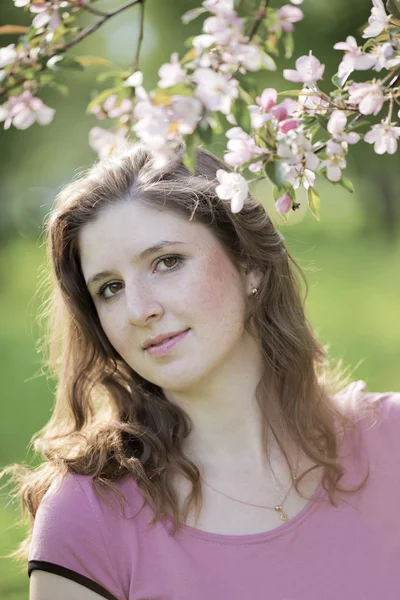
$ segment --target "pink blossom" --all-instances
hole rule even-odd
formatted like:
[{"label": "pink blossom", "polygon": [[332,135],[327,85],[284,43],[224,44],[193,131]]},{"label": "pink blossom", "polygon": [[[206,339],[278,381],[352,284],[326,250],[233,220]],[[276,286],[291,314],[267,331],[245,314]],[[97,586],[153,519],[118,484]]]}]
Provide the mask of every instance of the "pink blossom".
[{"label": "pink blossom", "polygon": [[250,136],[239,127],[230,128],[226,133],[226,135],[229,139],[227,146],[229,152],[224,155],[224,159],[227,164],[233,166],[241,166],[259,154],[265,153],[265,149],[258,147],[253,137]]},{"label": "pink blossom", "polygon": [[295,190],[301,185],[307,190],[314,185],[316,176],[314,172],[309,169],[304,167],[302,163],[298,163],[294,165],[282,164],[284,176],[286,181],[292,185]]},{"label": "pink blossom", "polygon": [[279,128],[281,132],[281,133],[285,134],[292,130],[298,129],[299,125],[299,124],[298,120],[294,119],[288,119],[281,122]]},{"label": "pink blossom", "polygon": [[259,106],[255,105],[248,105],[248,109],[250,113],[251,125],[252,129],[257,130],[264,126],[264,124],[272,119],[273,117],[272,113],[265,113]]},{"label": "pink blossom", "polygon": [[379,84],[361,83],[353,83],[349,89],[349,103],[358,105],[359,110],[361,114],[368,115],[372,114],[377,115],[382,108],[384,101],[384,95]]},{"label": "pink blossom", "polygon": [[382,33],[387,27],[391,18],[387,14],[382,0],[372,0],[374,7],[372,8],[371,15],[368,20],[369,26],[365,30],[363,34],[363,38],[375,37]]},{"label": "pink blossom", "polygon": [[299,95],[299,104],[303,106],[306,112],[313,114],[325,114],[329,108],[329,103],[320,96],[317,92],[306,86],[304,86],[303,89]]},{"label": "pink blossom", "polygon": [[98,154],[99,158],[117,157],[129,151],[130,146],[125,137],[126,132],[120,131],[116,133],[111,130],[107,130],[99,127],[93,127],[89,133],[89,146]]},{"label": "pink blossom", "polygon": [[303,3],[303,0],[290,0],[292,4],[299,5]]},{"label": "pink blossom", "polygon": [[8,46],[0,48],[0,68],[2,68],[14,62],[18,55],[17,51],[15,49],[15,44],[9,44]]},{"label": "pink blossom", "polygon": [[57,7],[53,7],[50,2],[45,2],[44,4],[39,6],[35,6],[34,4],[30,7],[30,11],[38,15],[32,20],[32,26],[36,29],[40,29],[48,26],[50,30],[55,30],[62,24],[62,20],[58,12]]},{"label": "pink blossom", "polygon": [[46,125],[51,122],[55,114],[55,110],[45,105],[40,98],[32,96],[31,92],[27,90],[18,96],[11,96],[7,102],[0,106],[0,121],[4,121],[4,129],[8,129],[12,125],[18,129],[25,130],[36,122],[41,125]]},{"label": "pink blossom", "polygon": [[233,78],[229,79],[211,69],[199,68],[193,74],[193,78],[197,85],[195,93],[196,97],[202,102],[208,110],[215,111],[220,111],[227,115],[230,111],[232,98],[238,98],[238,81]]},{"label": "pink blossom", "polygon": [[374,70],[379,72],[383,69],[389,69],[400,64],[400,58],[399,56],[392,58],[393,56],[394,50],[390,42],[386,42],[384,43],[375,45],[373,49],[371,50],[370,55],[374,57],[375,63]]},{"label": "pink blossom", "polygon": [[275,205],[276,211],[282,214],[286,214],[291,208],[292,204],[292,200],[289,194],[285,193],[276,201]]},{"label": "pink blossom", "polygon": [[263,161],[257,161],[255,162],[250,164],[247,168],[252,172],[256,173],[261,171],[263,166]]},{"label": "pink blossom", "polygon": [[329,120],[327,128],[329,132],[336,141],[342,141],[346,142],[350,144],[355,144],[360,140],[360,136],[354,132],[346,133],[345,131],[347,123],[347,119],[345,113],[339,110],[333,111]]},{"label": "pink blossom", "polygon": [[247,181],[238,173],[230,173],[222,169],[218,169],[216,172],[216,176],[220,184],[216,186],[215,190],[218,197],[224,200],[231,200],[231,209],[232,213],[237,213],[241,211],[248,196],[249,190]]},{"label": "pink blossom", "polygon": [[112,94],[104,101],[103,106],[104,111],[107,113],[109,118],[119,118],[124,116],[128,117],[120,120],[125,123],[133,113],[133,105],[131,100],[127,98],[123,99],[118,105],[118,99],[116,94]]},{"label": "pink blossom", "polygon": [[346,76],[355,70],[368,70],[374,66],[377,60],[373,56],[363,53],[362,48],[358,46],[354,36],[348,36],[345,42],[339,42],[334,45],[334,49],[340,50],[344,50],[345,54],[339,66],[338,75],[341,78]]},{"label": "pink blossom", "polygon": [[143,80],[143,73],[140,71],[136,71],[124,81],[123,86],[124,87],[131,87],[135,88],[139,86],[142,86]]},{"label": "pink blossom", "polygon": [[249,105],[252,128],[257,130],[274,117],[282,126],[284,121],[285,123],[284,129],[286,129],[285,133],[294,128],[292,119],[290,123],[286,123],[288,118],[297,107],[298,103],[290,99],[286,99],[276,106],[276,102],[278,94],[274,88],[265,88],[261,95],[256,97],[257,105]]},{"label": "pink blossom", "polygon": [[256,96],[256,102],[264,111],[266,113],[270,112],[272,108],[276,105],[278,94],[277,90],[273,88],[265,88],[261,94],[261,96]]},{"label": "pink blossom", "polygon": [[184,135],[193,133],[197,125],[202,119],[203,108],[201,103],[197,98],[180,95],[173,95],[171,104],[168,106],[167,111],[169,118],[171,122],[178,132]]},{"label": "pink blossom", "polygon": [[161,66],[158,72],[159,77],[161,78],[158,83],[158,87],[162,88],[166,88],[174,86],[178,83],[183,82],[186,78],[186,72],[182,67],[179,61],[179,56],[177,52],[173,52],[171,56],[170,63],[166,63]]},{"label": "pink blossom", "polygon": [[310,54],[301,57],[296,60],[296,70],[285,69],[283,72],[284,78],[293,82],[301,82],[311,84],[316,83],[316,81],[322,78],[325,69],[325,65],[322,65],[318,59],[312,55],[312,51]]},{"label": "pink blossom", "polygon": [[202,6],[207,10],[215,14],[227,17],[232,16],[233,18],[236,14],[234,7],[234,0],[203,0]]},{"label": "pink blossom", "polygon": [[344,150],[342,146],[336,142],[330,140],[327,144],[328,159],[321,163],[321,168],[327,168],[327,176],[330,181],[335,182],[341,181],[342,174],[341,170],[346,167],[346,162],[344,158]]},{"label": "pink blossom", "polygon": [[395,154],[397,150],[398,144],[397,140],[400,136],[400,127],[395,127],[394,124],[383,121],[381,124],[373,125],[371,129],[364,137],[364,141],[371,144],[374,144],[374,151],[378,154],[382,154],[386,153],[391,154]]},{"label": "pink blossom", "polygon": [[298,107],[298,103],[295,101],[288,98],[283,100],[280,104],[272,108],[272,113],[276,119],[280,122],[286,120]]},{"label": "pink blossom", "polygon": [[[223,57],[224,63],[228,57],[228,61],[231,65],[235,65],[235,71],[239,64],[242,68],[239,67],[240,72],[244,73],[247,71],[257,71],[263,68],[271,71],[275,71],[277,67],[275,61],[268,55],[256,44],[242,43],[235,44],[232,44],[230,52],[224,52]],[[220,65],[220,69],[223,69],[224,65]]]},{"label": "pink blossom", "polygon": [[231,16],[213,16],[206,19],[203,24],[203,32],[213,36],[215,41],[218,45],[227,46],[233,43],[242,41],[242,33],[244,26],[244,18],[238,18],[236,14]]},{"label": "pink blossom", "polygon": [[170,127],[170,122],[165,106],[154,106],[149,99],[143,95],[136,104],[134,110],[135,123],[132,127],[133,130],[144,144],[155,150],[160,150],[166,146]]},{"label": "pink blossom", "polygon": [[302,10],[293,6],[289,5],[285,5],[277,11],[277,15],[278,21],[271,27],[271,31],[283,30],[285,32],[293,32],[294,28],[293,23],[301,21],[304,17]]},{"label": "pink blossom", "polygon": [[282,157],[287,164],[291,165],[295,165],[300,162],[305,162],[306,169],[314,170],[318,168],[320,160],[312,151],[312,141],[305,136],[303,131],[291,130],[283,139],[279,141],[277,151],[278,156]]}]

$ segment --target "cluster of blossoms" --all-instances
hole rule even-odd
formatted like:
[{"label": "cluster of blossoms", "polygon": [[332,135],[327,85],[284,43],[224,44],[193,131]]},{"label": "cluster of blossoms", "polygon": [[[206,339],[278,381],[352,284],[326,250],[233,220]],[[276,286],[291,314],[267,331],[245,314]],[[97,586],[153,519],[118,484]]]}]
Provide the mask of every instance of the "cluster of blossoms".
[{"label": "cluster of blossoms", "polygon": [[62,24],[62,16],[59,9],[63,10],[67,9],[78,10],[80,9],[80,4],[79,0],[14,0],[14,5],[17,7],[29,7],[29,12],[36,14],[32,22],[32,27],[37,30],[41,30],[44,28],[54,31]]},{"label": "cluster of blossoms", "polygon": [[[318,195],[315,188],[317,174],[348,188],[351,184],[342,175],[349,147],[362,140],[373,145],[376,154],[396,153],[400,134],[395,118],[400,118],[400,60],[399,21],[387,12],[382,0],[372,0],[373,8],[363,37],[366,41],[362,47],[352,35],[333,48],[344,53],[334,78],[335,90],[328,94],[320,89],[318,82],[323,79],[325,67],[312,52],[295,60],[295,69],[285,69],[282,76],[288,81],[302,85],[301,89],[293,90],[283,100],[276,89],[267,87],[258,94],[247,84],[245,75],[249,72],[277,70],[272,54],[276,53],[277,39],[282,41],[289,57],[295,23],[303,19],[302,0],[293,0],[276,11],[270,7],[259,11],[250,33],[246,34],[249,19],[238,16],[233,0],[204,0],[201,6],[182,15],[184,24],[205,13],[209,13],[203,24],[201,34],[190,39],[190,51],[180,60],[176,52],[160,68],[157,89],[147,92],[143,86],[143,77],[140,70],[121,77],[116,87],[91,102],[89,112],[101,120],[114,119],[115,130],[94,127],[90,133],[90,145],[102,156],[125,152],[129,147],[128,138],[131,132],[155,153],[158,164],[162,166],[175,151],[177,143],[184,137],[187,143],[186,165],[193,167],[193,150],[200,141],[208,144],[213,133],[225,130],[228,142],[224,160],[234,171],[218,171],[216,192],[221,199],[230,200],[232,212],[240,212],[248,195],[248,180],[242,175],[245,169],[259,175],[258,179],[268,177],[273,181],[276,210],[283,215],[297,208],[296,195],[298,188],[306,189],[311,211],[318,218]],[[53,117],[52,109],[44,106],[29,88],[0,105],[0,119],[9,127],[26,128],[35,121],[43,125]],[[16,6],[25,6],[36,15],[32,27],[59,28],[63,9],[79,10],[85,4],[79,0],[14,0]],[[0,68],[4,78],[15,63],[21,50],[11,45],[0,50]],[[349,78],[359,71],[374,71],[373,80],[357,82]],[[370,118],[381,117],[380,123],[371,125]],[[355,128],[367,127],[366,133],[356,133]]]}]

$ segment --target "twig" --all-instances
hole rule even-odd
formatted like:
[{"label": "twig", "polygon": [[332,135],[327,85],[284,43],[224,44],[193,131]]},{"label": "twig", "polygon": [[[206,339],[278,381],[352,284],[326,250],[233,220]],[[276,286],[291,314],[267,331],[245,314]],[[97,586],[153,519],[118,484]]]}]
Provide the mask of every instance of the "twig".
[{"label": "twig", "polygon": [[263,0],[258,11],[257,17],[254,23],[251,31],[249,37],[249,41],[253,38],[259,27],[262,21],[266,16],[270,0]]},{"label": "twig", "polygon": [[144,2],[144,0],[131,0],[126,3],[111,13],[107,13],[95,23],[85,29],[73,40],[72,40],[65,45],[64,48],[66,50],[74,46],[101,27],[106,21],[134,5],[138,3]]},{"label": "twig", "polygon": [[[95,23],[84,30],[73,40],[72,40],[63,47],[57,49],[57,51],[47,57],[48,60],[61,51],[66,50],[74,46],[101,27],[106,21],[134,5],[138,3],[144,4],[145,0],[129,0],[129,1],[117,9],[110,13],[103,13],[103,16]],[[11,91],[24,83],[26,79],[19,80],[10,86],[1,90],[0,93],[0,99],[7,95]],[[141,34],[143,34],[142,30],[143,26],[141,22]],[[143,18],[143,11],[142,16]]]},{"label": "twig", "polygon": [[139,67],[139,62],[142,40],[143,42],[144,32],[144,0],[140,0],[140,9],[141,13],[140,18],[140,27],[138,43],[136,51],[136,54],[133,63],[133,72],[137,71]]},{"label": "twig", "polygon": [[108,14],[95,8],[90,5],[85,3],[86,2],[81,1],[80,6],[81,7],[88,12],[94,15],[98,16],[103,17],[107,15]]}]

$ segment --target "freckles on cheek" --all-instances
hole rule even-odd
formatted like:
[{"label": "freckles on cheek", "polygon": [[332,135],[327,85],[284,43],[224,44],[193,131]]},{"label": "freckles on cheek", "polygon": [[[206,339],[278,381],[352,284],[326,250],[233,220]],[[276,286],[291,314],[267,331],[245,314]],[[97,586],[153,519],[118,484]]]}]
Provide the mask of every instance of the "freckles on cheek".
[{"label": "freckles on cheek", "polygon": [[222,255],[220,250],[212,251],[210,258],[205,263],[193,289],[194,292],[195,304],[209,315],[219,314],[226,304],[228,292],[228,288],[230,284],[229,280],[233,272],[233,268],[227,261],[226,257]]}]

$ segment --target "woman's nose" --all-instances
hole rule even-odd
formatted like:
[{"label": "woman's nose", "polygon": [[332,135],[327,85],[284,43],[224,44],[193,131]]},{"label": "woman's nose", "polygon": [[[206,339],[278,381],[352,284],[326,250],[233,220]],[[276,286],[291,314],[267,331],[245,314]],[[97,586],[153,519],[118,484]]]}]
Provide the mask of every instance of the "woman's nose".
[{"label": "woman's nose", "polygon": [[143,284],[130,284],[126,283],[125,292],[125,301],[128,321],[136,325],[146,324],[148,319],[163,315],[163,309],[160,301],[156,296],[152,288]]}]

